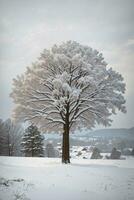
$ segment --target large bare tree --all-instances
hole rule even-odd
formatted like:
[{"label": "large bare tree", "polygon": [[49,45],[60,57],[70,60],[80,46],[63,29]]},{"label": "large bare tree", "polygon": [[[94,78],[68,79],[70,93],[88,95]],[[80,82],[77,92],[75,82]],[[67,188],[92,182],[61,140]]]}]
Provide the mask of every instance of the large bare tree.
[{"label": "large bare tree", "polygon": [[124,99],[123,94],[125,91],[125,85],[123,81],[123,78],[119,73],[108,67],[101,53],[87,46],[80,45],[79,43],[73,41],[69,41],[58,46],[54,45],[50,50],[44,50],[37,62],[33,63],[31,67],[27,67],[26,73],[14,79],[14,87],[11,96],[14,100],[16,107],[14,113],[16,118],[20,120],[28,120],[42,128],[49,129],[55,128],[56,131],[59,127],[63,131],[62,160],[63,163],[70,163],[69,148],[69,136],[70,130],[74,127],[83,125],[91,128],[97,123],[105,125],[110,125],[112,120],[110,120],[111,114],[115,114],[117,109],[125,113]]}]

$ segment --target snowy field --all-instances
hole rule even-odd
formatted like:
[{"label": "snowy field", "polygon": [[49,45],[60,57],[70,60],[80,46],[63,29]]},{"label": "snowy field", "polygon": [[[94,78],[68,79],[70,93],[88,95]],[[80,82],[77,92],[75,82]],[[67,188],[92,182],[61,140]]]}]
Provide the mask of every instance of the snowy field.
[{"label": "snowy field", "polygon": [[55,159],[47,158],[34,158],[12,157],[0,157],[0,200],[66,200],[134,200],[134,158],[129,157],[125,160],[96,160],[72,159],[70,165],[61,164],[61,160],[56,158]]}]

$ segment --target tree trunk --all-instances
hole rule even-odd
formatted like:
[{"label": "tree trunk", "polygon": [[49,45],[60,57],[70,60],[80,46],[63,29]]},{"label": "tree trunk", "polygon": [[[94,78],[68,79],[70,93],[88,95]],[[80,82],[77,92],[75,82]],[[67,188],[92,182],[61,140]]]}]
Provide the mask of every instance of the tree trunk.
[{"label": "tree trunk", "polygon": [[64,123],[63,130],[63,134],[62,149],[62,163],[68,164],[69,162],[70,164],[70,156],[69,141],[69,130],[70,132],[69,123],[69,103],[68,101],[66,108],[65,125]]},{"label": "tree trunk", "polygon": [[70,158],[69,143],[69,130],[67,126],[68,125],[64,125],[63,139],[62,144],[62,163],[64,163],[66,164],[70,163]]}]

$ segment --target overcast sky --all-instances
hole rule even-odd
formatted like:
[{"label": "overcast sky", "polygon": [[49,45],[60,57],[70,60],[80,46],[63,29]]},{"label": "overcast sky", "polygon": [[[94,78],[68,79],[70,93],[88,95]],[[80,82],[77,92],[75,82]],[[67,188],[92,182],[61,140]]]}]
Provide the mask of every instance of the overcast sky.
[{"label": "overcast sky", "polygon": [[124,77],[126,84],[126,100],[127,114],[118,113],[116,116],[113,116],[113,120],[112,128],[118,128],[123,127],[128,128],[134,126],[134,91],[133,87],[134,73],[134,1],[132,0],[64,0],[0,0],[0,118],[6,119],[6,118],[11,117],[13,106],[12,100],[9,96],[12,89],[12,79],[18,74],[23,73],[28,65],[29,65],[37,59],[44,48],[50,48],[55,43],[59,44],[64,41],[73,40],[88,45],[103,53],[106,62],[116,70],[120,72]]}]

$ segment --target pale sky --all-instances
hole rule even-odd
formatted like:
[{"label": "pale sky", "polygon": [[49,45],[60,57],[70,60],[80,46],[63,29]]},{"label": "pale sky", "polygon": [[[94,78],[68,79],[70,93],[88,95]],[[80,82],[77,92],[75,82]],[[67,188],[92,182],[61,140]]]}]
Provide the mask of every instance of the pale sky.
[{"label": "pale sky", "polygon": [[126,105],[127,109],[127,114],[118,113],[113,119],[112,128],[118,128],[122,127],[127,128],[134,126],[134,91],[133,87],[134,71],[134,1],[132,0],[56,0],[0,0],[0,118],[5,119],[11,117],[12,110],[14,106],[9,95],[12,90],[12,79],[15,78],[17,74],[23,73],[28,65],[29,65],[37,59],[44,48],[49,48],[56,43],[60,44],[64,41],[70,40],[74,40],[82,44],[86,44],[96,49],[103,54],[106,62],[116,70],[122,74],[126,83],[126,92],[125,97],[127,101]]}]

